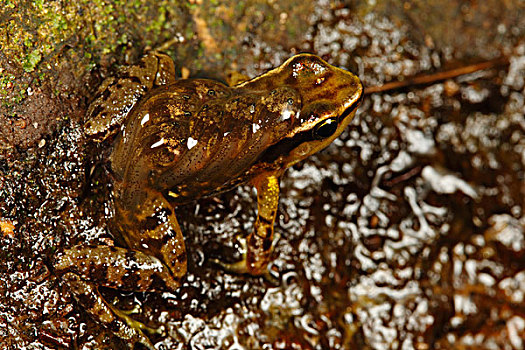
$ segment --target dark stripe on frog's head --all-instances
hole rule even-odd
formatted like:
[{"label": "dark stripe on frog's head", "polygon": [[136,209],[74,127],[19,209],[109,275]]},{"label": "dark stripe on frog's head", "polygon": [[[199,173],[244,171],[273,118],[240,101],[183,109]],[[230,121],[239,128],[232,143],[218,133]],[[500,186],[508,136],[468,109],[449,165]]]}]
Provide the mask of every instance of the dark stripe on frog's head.
[{"label": "dark stripe on frog's head", "polygon": [[[270,147],[261,155],[256,163],[265,163],[272,164],[276,162],[282,163],[280,167],[289,167],[291,153],[301,145],[318,141],[315,136],[312,129],[308,129],[297,133],[290,137],[286,137]],[[363,96],[361,95],[357,101],[346,108],[338,117],[338,124],[342,123],[347,118],[354,113],[361,102]],[[277,160],[281,157],[280,161]]]}]

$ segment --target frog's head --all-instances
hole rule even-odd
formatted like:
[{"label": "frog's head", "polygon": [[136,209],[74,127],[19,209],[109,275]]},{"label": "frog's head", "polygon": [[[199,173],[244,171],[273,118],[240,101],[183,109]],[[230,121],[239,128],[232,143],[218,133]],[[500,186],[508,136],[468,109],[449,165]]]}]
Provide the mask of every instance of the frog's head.
[{"label": "frog's head", "polygon": [[[279,67],[270,71],[263,75],[238,86],[261,91],[282,91],[278,94],[281,100],[288,95],[287,101],[294,104],[292,110],[297,111],[291,118],[287,114],[285,119],[289,124],[277,138],[275,143],[264,153],[262,161],[267,162],[279,162],[283,167],[288,167],[328,146],[346,127],[352,119],[363,95],[363,87],[358,77],[348,71],[332,66],[317,56],[309,54],[301,54],[292,57]],[[283,113],[290,114],[290,108],[283,108]]]}]

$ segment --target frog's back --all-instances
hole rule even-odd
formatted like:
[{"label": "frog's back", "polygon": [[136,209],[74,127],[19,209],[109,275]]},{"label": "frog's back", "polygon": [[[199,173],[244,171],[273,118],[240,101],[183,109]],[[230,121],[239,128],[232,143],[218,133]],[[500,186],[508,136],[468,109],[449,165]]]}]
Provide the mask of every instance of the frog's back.
[{"label": "frog's back", "polygon": [[173,84],[156,88],[133,109],[118,140],[113,153],[112,166],[115,173],[130,186],[153,188],[169,196],[172,201],[181,203],[230,188],[248,179],[242,177],[243,173],[252,166],[262,152],[291,128],[293,118],[282,120],[282,108],[290,109],[290,114],[295,114],[298,110],[299,103],[291,104],[298,96],[294,90],[284,88],[276,89],[274,93],[260,92],[231,88],[219,82],[202,79],[180,80]]}]

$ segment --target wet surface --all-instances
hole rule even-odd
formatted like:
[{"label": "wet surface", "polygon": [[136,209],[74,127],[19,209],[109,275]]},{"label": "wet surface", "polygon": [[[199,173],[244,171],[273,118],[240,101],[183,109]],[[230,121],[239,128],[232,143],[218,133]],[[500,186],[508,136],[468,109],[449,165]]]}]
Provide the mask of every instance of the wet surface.
[{"label": "wet surface", "polygon": [[[294,53],[306,50],[321,55],[334,65],[355,71],[367,86],[375,86],[504,56],[508,64],[447,80],[368,95],[348,129],[329,148],[288,170],[283,179],[272,270],[277,282],[230,274],[211,262],[213,258],[234,262],[239,256],[235,235],[249,233],[255,216],[255,195],[247,186],[214,198],[205,199],[176,209],[187,244],[190,271],[178,293],[124,293],[104,289],[105,295],[123,309],[139,308],[135,317],[151,325],[165,324],[167,336],[151,335],[158,347],[178,348],[183,344],[190,348],[343,349],[432,349],[465,348],[524,349],[525,330],[525,221],[523,212],[525,149],[525,53],[523,9],[517,4],[459,5],[452,1],[436,10],[437,5],[414,2],[399,8],[388,2],[380,2],[374,7],[319,1],[306,3],[299,14],[275,4],[261,9],[260,26],[247,27],[247,32],[231,39],[231,27],[240,32],[240,22],[208,28],[216,44],[203,40],[194,62],[185,66],[200,74],[220,64],[254,77]],[[29,120],[17,139],[2,138],[0,165],[1,260],[0,271],[0,344],[10,348],[123,348],[123,344],[93,322],[80,308],[50,268],[56,250],[83,242],[113,244],[107,225],[112,212],[111,181],[106,162],[112,145],[86,142],[79,124],[86,101],[76,88],[45,106],[62,106],[41,115],[67,115],[61,118],[34,120],[33,109],[44,109],[30,99],[18,107],[16,120],[2,113],[2,122]],[[283,25],[274,27],[282,34],[274,42],[257,33],[271,31],[270,18],[300,18],[309,25],[301,33],[290,34]],[[239,18],[235,8],[219,2],[223,21]],[[190,11],[192,18],[203,18],[202,26],[209,27],[209,7]],[[44,123],[47,129],[31,135],[34,122]],[[209,54],[204,61],[197,58],[218,49],[220,60]],[[240,43],[221,51],[223,40]],[[249,1],[243,11],[257,15]],[[416,24],[414,18],[428,21],[428,25]]]}]

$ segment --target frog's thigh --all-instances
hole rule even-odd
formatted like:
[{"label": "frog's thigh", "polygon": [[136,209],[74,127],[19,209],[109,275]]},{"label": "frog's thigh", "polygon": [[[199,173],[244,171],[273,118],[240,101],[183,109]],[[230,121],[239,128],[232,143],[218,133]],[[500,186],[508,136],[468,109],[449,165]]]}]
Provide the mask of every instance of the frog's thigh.
[{"label": "frog's thigh", "polygon": [[167,200],[158,192],[152,190],[139,192],[129,191],[118,192],[116,197],[115,210],[115,220],[122,238],[127,246],[159,259],[170,273],[171,278],[167,281],[167,287],[173,290],[178,288],[180,279],[187,273],[187,260],[184,239],[173,209]]},{"label": "frog's thigh", "polygon": [[95,320],[103,324],[106,328],[110,330],[120,338],[126,341],[130,344],[141,343],[150,349],[155,349],[153,345],[141,330],[145,328],[143,324],[132,319],[107,303],[94,285],[83,280],[79,276],[72,272],[68,272],[62,277],[67,283],[71,291],[75,298]]}]

